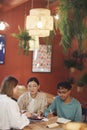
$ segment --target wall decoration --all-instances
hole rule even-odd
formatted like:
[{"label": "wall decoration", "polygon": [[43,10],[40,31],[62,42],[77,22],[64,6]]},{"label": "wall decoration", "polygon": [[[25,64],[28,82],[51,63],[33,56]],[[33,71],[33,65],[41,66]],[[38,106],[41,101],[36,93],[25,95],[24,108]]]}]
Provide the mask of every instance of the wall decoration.
[{"label": "wall decoration", "polygon": [[5,60],[5,35],[1,34],[0,35],[0,64],[3,64]]},{"label": "wall decoration", "polygon": [[48,45],[40,45],[40,47],[38,51],[34,51],[33,54],[33,61],[32,65],[33,63],[32,68],[32,72],[51,72],[51,65],[52,51],[52,46],[50,45],[46,46]]}]

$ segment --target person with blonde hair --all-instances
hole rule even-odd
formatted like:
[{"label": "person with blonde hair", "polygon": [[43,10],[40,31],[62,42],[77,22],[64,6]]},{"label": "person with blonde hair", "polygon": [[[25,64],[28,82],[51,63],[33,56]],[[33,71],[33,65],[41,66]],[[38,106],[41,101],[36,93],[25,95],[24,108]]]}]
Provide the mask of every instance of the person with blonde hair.
[{"label": "person with blonde hair", "polygon": [[30,122],[26,115],[27,114],[21,114],[19,108],[19,107],[16,101],[12,99],[14,96],[14,95],[17,91],[18,80],[14,77],[10,76],[6,77],[5,77],[2,82],[0,90],[0,130],[9,130],[13,128],[16,129],[21,129],[28,125]]}]

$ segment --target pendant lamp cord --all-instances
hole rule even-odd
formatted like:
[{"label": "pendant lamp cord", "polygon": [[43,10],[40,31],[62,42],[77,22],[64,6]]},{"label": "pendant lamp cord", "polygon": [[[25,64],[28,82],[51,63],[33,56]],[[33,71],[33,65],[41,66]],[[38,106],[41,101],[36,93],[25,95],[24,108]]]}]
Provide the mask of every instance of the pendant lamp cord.
[{"label": "pendant lamp cord", "polygon": [[33,0],[31,0],[31,10],[33,7]]},{"label": "pendant lamp cord", "polygon": [[49,0],[47,2],[47,7],[49,10]]},{"label": "pendant lamp cord", "polygon": [[26,27],[26,15],[27,17],[26,12],[26,6],[25,8],[24,19],[24,30]]},{"label": "pendant lamp cord", "polygon": [[[25,10],[24,19],[24,30],[26,27],[26,19],[27,13],[26,15],[27,9],[25,6]],[[31,8],[33,8],[33,0],[31,0]],[[26,5],[26,4],[25,3],[25,5]]]}]

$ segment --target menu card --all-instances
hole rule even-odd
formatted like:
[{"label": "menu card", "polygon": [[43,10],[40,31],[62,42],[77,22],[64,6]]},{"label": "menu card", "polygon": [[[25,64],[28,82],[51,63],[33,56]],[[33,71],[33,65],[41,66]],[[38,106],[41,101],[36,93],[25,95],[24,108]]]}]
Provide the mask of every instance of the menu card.
[{"label": "menu card", "polygon": [[65,124],[71,121],[71,120],[64,118],[58,118],[57,121],[58,123],[62,123]]},{"label": "menu card", "polygon": [[47,125],[48,128],[52,128],[60,126],[59,125],[59,124],[55,122],[56,123],[54,123]]}]

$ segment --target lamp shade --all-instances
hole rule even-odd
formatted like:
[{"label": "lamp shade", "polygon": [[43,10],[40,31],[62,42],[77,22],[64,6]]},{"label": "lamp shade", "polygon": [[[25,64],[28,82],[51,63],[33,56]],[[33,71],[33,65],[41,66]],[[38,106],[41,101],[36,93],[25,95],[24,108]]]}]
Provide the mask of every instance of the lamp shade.
[{"label": "lamp shade", "polygon": [[0,21],[0,30],[3,30],[1,31],[5,30],[5,28],[9,26],[6,22],[2,21]]},{"label": "lamp shade", "polygon": [[53,18],[54,17],[50,16],[50,10],[48,9],[41,8],[37,8],[35,9],[31,9],[30,12],[30,16],[29,14],[26,18],[26,28],[29,32],[29,35],[32,36],[45,37],[50,35],[50,31],[53,30]]}]

